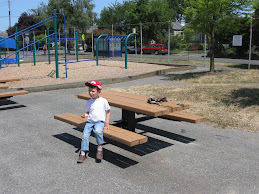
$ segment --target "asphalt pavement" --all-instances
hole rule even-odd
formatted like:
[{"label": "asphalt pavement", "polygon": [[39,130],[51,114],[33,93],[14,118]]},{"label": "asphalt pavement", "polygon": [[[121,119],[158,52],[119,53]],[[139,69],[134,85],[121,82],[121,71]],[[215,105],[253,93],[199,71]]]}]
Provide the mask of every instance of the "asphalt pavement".
[{"label": "asphalt pavement", "polygon": [[[143,115],[137,115],[138,121],[136,132],[146,135],[149,139],[147,143],[130,148],[121,144],[107,140],[104,146],[104,158],[100,164],[95,162],[96,141],[94,137],[90,137],[90,152],[86,161],[82,164],[76,164],[82,136],[82,130],[53,118],[55,114],[68,112],[76,114],[83,114],[85,101],[74,96],[87,91],[87,87],[81,88],[30,93],[26,95],[17,96],[4,100],[0,99],[0,187],[1,193],[171,193],[239,193],[246,193],[259,194],[259,134],[235,129],[217,129],[205,123],[200,124],[172,121],[159,118],[148,119]],[[104,85],[104,89],[122,87],[127,87],[136,85],[157,84],[170,85],[179,83],[168,81],[169,74],[109,85]],[[121,109],[111,107],[111,124],[121,119]]]}]

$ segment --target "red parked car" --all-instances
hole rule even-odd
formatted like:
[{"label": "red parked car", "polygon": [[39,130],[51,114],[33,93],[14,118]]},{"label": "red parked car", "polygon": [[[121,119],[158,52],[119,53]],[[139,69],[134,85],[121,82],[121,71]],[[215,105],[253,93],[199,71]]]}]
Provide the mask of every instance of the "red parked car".
[{"label": "red parked car", "polygon": [[168,50],[167,45],[163,44],[152,44],[146,47],[142,48],[142,53],[145,54],[150,54],[154,53],[156,55],[160,54],[164,55],[168,53]]}]

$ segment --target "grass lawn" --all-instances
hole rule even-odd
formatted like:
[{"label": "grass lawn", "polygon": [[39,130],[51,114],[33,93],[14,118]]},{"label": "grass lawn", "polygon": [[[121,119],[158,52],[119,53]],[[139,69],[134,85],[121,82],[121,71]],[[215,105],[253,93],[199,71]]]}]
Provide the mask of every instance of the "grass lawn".
[{"label": "grass lawn", "polygon": [[178,81],[190,83],[212,84],[226,84],[247,83],[259,83],[259,70],[255,69],[251,69],[247,70],[243,69],[234,69],[230,70],[218,71],[214,73],[207,72],[189,73],[171,76],[173,77],[169,78],[173,81]]},{"label": "grass lawn", "polygon": [[259,83],[259,70],[231,70],[229,71],[218,72],[212,75],[208,72],[194,73],[190,73],[174,76],[170,79],[185,82],[194,83],[189,85],[177,85],[165,86],[157,85],[137,86],[126,88],[116,89],[122,91],[147,96],[166,97],[170,100],[190,105],[190,109],[184,111],[207,117],[207,122],[217,128],[234,128],[259,132],[259,85],[243,84],[246,83]]}]

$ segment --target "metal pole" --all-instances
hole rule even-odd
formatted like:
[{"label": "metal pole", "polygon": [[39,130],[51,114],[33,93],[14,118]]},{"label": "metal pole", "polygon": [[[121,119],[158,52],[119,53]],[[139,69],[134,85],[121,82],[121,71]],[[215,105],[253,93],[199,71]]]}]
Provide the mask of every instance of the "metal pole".
[{"label": "metal pole", "polygon": [[55,37],[54,35],[55,39],[55,55],[56,71],[56,78],[59,78],[59,74],[58,63],[58,53],[57,38],[57,20],[56,9],[54,9],[54,31]]},{"label": "metal pole", "polygon": [[10,4],[10,0],[8,0],[9,14],[9,28],[11,28],[11,13]]},{"label": "metal pole", "polygon": [[97,64],[96,62],[97,66],[98,66],[98,42],[100,38],[104,36],[108,36],[108,34],[103,34],[99,36],[96,41],[96,60]]},{"label": "metal pole", "polygon": [[16,26],[16,50],[17,52],[18,51],[17,53],[16,51],[16,59],[17,61],[18,67],[20,67],[19,58],[19,47],[18,36],[18,29]]},{"label": "metal pole", "polygon": [[206,64],[206,35],[205,33],[204,42],[204,68]]},{"label": "metal pole", "polygon": [[168,24],[168,65],[170,61],[169,57],[170,59],[170,21]]},{"label": "metal pole", "polygon": [[94,43],[93,30],[92,33],[92,58],[94,58]]},{"label": "metal pole", "polygon": [[[22,35],[23,41],[23,48],[25,47],[24,38],[24,34]],[[24,56],[24,49],[23,50],[23,58]]]},{"label": "metal pole", "polygon": [[249,50],[249,60],[248,69],[250,69],[251,61],[251,54],[252,40],[252,19],[251,17],[250,30],[250,37]]},{"label": "metal pole", "polygon": [[126,37],[125,42],[125,69],[127,69],[127,44],[128,38],[132,35],[137,35],[137,33],[131,33]]},{"label": "metal pole", "polygon": [[[76,51],[76,32],[75,27],[74,28],[74,51]],[[75,59],[77,57],[76,54],[76,52],[75,53]]]},{"label": "metal pole", "polygon": [[34,66],[36,66],[35,53],[35,43],[34,45],[35,39],[33,37],[33,56]]},{"label": "metal pole", "polygon": [[113,59],[114,57],[114,44],[113,31],[113,23],[112,25],[112,43],[113,55]]},{"label": "metal pole", "polygon": [[48,51],[48,55],[49,65],[51,63],[50,56],[50,51],[49,38],[49,28],[47,28],[47,37],[48,35],[47,40],[47,45]]},{"label": "metal pole", "polygon": [[76,31],[76,57],[78,63],[78,35]]},{"label": "metal pole", "polygon": [[141,47],[140,51],[141,55],[141,63],[142,61],[142,23],[140,23],[140,32],[141,38],[140,36],[141,40]]}]

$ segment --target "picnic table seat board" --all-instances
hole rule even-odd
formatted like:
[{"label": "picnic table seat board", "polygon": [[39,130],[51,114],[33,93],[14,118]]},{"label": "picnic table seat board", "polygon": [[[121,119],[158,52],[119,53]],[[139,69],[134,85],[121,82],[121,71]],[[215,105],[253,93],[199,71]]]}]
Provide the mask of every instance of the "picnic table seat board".
[{"label": "picnic table seat board", "polygon": [[[105,130],[103,131],[104,137],[108,138],[126,145],[131,147],[137,145],[145,143],[149,140],[148,139],[147,137],[121,128],[111,125],[110,125],[108,130]],[[86,121],[86,119],[78,115],[70,113],[61,113],[63,114],[58,114],[54,115],[54,118],[61,121],[68,123],[82,129],[84,129]]]},{"label": "picnic table seat board", "polygon": [[191,113],[175,112],[171,112],[171,113],[161,116],[161,118],[172,119],[172,120],[183,121],[193,123],[200,123],[205,121],[206,119],[205,117],[197,115],[195,115]]},{"label": "picnic table seat board", "polygon": [[13,81],[21,81],[20,78],[14,77],[7,77],[3,78],[0,78],[0,83],[12,82]]},{"label": "picnic table seat board", "polygon": [[28,91],[24,90],[19,90],[17,91],[3,92],[0,93],[0,98],[13,97],[11,96],[21,95],[28,94]]},{"label": "picnic table seat board", "polygon": [[9,86],[5,84],[0,84],[0,89],[7,89]]}]

